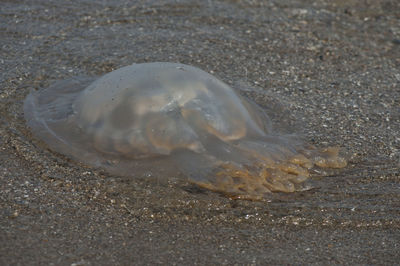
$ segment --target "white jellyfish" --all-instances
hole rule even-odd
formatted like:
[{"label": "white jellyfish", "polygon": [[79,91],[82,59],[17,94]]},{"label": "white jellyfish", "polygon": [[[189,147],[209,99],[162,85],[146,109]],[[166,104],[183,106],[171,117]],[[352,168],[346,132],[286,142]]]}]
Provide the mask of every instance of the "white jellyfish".
[{"label": "white jellyfish", "polygon": [[167,176],[179,172],[200,186],[232,196],[256,197],[272,191],[291,192],[304,189],[303,183],[310,175],[309,171],[313,166],[338,168],[346,166],[346,161],[338,155],[338,149],[330,148],[319,150],[295,137],[274,132],[269,118],[262,108],[240,95],[233,89],[215,77],[195,67],[176,63],[146,63],[127,66],[116,70],[97,79],[79,77],[57,83],[46,89],[30,92],[25,101],[24,110],[27,123],[35,135],[55,151],[68,155],[90,165],[103,168],[113,174],[132,176],[140,176],[149,171],[160,176]]}]

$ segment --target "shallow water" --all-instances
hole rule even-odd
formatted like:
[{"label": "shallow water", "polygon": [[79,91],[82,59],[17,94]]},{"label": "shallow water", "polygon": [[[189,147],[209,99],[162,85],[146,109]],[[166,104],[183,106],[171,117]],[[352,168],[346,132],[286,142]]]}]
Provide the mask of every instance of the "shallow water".
[{"label": "shallow water", "polygon": [[[79,1],[69,2],[56,0],[10,1],[4,0],[0,9],[0,192],[1,229],[0,264],[128,264],[134,261],[140,264],[266,264],[396,264],[399,260],[400,225],[399,170],[399,81],[398,72],[399,44],[398,1],[324,1],[246,1],[227,0],[215,1]],[[33,136],[26,125],[22,109],[23,102],[30,89],[46,89],[56,81],[81,75],[100,76],[131,63],[156,62],[180,62],[198,67],[224,81],[267,110],[271,107],[271,95],[285,107],[283,112],[274,112],[278,117],[270,117],[273,122],[288,119],[287,124],[301,124],[306,142],[322,146],[335,145],[343,147],[350,154],[348,167],[339,171],[317,172],[312,179],[315,189],[303,192],[287,193],[273,193],[263,202],[234,201],[214,193],[199,189],[178,179],[172,179],[165,184],[153,180],[118,177],[93,169],[50,150]],[[260,90],[245,90],[253,86]]]}]

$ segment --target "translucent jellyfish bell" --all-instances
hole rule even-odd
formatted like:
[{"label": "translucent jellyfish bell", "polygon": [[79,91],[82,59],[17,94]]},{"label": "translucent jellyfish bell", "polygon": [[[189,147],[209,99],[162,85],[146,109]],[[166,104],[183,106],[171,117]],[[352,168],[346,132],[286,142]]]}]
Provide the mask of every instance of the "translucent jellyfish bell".
[{"label": "translucent jellyfish bell", "polygon": [[274,133],[269,118],[261,108],[238,94],[226,84],[209,74],[195,67],[174,63],[144,63],[120,68],[97,79],[80,77],[57,83],[46,89],[30,93],[25,101],[24,108],[26,120],[35,135],[48,144],[51,149],[73,157],[85,163],[105,169],[114,174],[133,176],[141,176],[145,173],[150,172],[160,176],[168,176],[179,171],[199,186],[235,196],[257,197],[271,191],[279,191],[290,192],[304,189],[303,183],[309,176],[309,169],[316,165],[322,167],[343,167],[347,164],[344,159],[338,156],[338,149],[330,148],[323,150],[318,150],[294,137]]}]

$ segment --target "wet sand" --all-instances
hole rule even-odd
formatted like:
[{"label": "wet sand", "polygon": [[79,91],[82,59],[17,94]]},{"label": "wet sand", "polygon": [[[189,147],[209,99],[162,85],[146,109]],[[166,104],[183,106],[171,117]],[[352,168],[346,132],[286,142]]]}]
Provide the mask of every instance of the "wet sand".
[{"label": "wet sand", "polygon": [[[394,265],[400,261],[400,122],[400,4],[395,1],[196,1],[74,1],[1,1],[0,17],[0,215],[0,265],[50,264],[59,265],[162,264],[377,264]],[[180,178],[135,179],[110,175],[101,170],[91,168],[48,150],[45,144],[33,138],[25,124],[22,109],[23,101],[30,89],[46,87],[55,81],[78,75],[100,75],[126,65],[153,61],[179,62],[195,66],[213,74],[229,84],[258,87],[247,95],[268,110],[269,96],[273,95],[281,101],[302,126],[307,139],[318,146],[337,145],[342,146],[350,160],[346,169],[315,173],[314,180],[316,188],[310,191],[287,194],[275,192],[262,202],[232,200],[215,193],[200,189]]]}]

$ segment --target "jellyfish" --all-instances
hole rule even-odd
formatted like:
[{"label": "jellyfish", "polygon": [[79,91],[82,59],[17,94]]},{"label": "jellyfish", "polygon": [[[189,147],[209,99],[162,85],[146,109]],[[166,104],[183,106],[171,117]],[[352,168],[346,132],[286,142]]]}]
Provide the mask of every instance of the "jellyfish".
[{"label": "jellyfish", "polygon": [[293,192],[307,189],[306,181],[310,176],[310,170],[316,167],[340,168],[346,166],[346,160],[340,156],[338,148],[318,149],[292,134],[283,134],[274,130],[271,120],[265,110],[217,78],[195,67],[178,63],[156,62],[129,65],[108,73],[99,78],[77,77],[58,82],[47,88],[31,92],[24,101],[24,112],[27,123],[34,135],[47,144],[50,149],[73,158],[91,166],[102,168],[112,174],[135,177],[146,176],[150,174],[165,177],[176,175],[182,176],[201,187],[234,197],[253,198],[262,196],[270,192]]}]

